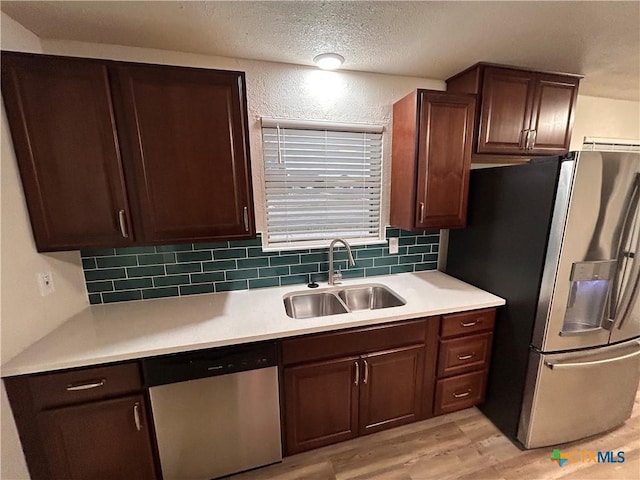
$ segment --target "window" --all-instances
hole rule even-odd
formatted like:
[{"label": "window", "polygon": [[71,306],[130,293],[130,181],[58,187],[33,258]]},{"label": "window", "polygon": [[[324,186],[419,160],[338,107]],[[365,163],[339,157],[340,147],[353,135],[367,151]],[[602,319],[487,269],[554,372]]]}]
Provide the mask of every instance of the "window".
[{"label": "window", "polygon": [[267,228],[264,247],[274,249],[326,247],[331,239],[338,237],[348,239],[354,244],[373,243],[382,240],[381,214],[382,158],[382,126],[272,120],[262,118]]}]

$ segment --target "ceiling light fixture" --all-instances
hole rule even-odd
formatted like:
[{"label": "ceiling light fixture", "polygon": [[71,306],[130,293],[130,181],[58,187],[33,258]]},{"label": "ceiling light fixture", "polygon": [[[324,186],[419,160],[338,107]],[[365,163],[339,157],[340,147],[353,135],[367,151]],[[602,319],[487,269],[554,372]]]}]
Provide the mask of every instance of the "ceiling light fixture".
[{"label": "ceiling light fixture", "polygon": [[325,53],[316,56],[313,60],[316,65],[320,68],[326,70],[334,70],[340,67],[343,63],[345,59],[341,55],[334,53]]}]

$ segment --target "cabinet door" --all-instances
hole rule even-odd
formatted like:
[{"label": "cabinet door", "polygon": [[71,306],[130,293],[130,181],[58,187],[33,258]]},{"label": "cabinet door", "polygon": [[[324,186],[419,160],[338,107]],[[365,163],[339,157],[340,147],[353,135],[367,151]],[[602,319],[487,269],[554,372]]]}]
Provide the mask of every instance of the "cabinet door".
[{"label": "cabinet door", "polygon": [[416,229],[464,227],[466,221],[467,201],[473,131],[473,122],[475,111],[475,98],[469,95],[432,92],[423,91],[420,97],[420,127],[418,145],[418,156],[417,195],[415,213],[415,225]]},{"label": "cabinet door", "polygon": [[486,68],[484,75],[480,121],[476,153],[505,154],[523,155],[527,138],[527,132],[530,127],[531,110],[535,91],[536,77],[534,73],[500,68]]},{"label": "cabinet door", "polygon": [[287,368],[284,369],[285,395],[285,433],[287,454],[291,454],[353,438],[358,435],[358,382],[360,375],[359,357],[350,357]]},{"label": "cabinet door", "polygon": [[536,83],[536,91],[532,110],[531,129],[528,152],[532,154],[544,154],[551,155],[564,153],[569,150],[579,80],[575,78],[540,74]]},{"label": "cabinet door", "polygon": [[137,479],[155,479],[152,451],[144,406],[144,398],[140,395],[45,411],[39,414],[39,421],[42,437],[47,439],[44,446],[52,479],[97,480],[111,480],[116,478]]},{"label": "cabinet door", "polygon": [[221,238],[228,239],[248,238],[255,236],[249,155],[244,73],[148,65],[116,66],[118,121],[123,139],[123,149],[132,161],[132,169],[127,171],[130,189],[136,192],[135,224],[144,242],[161,243],[194,242]]},{"label": "cabinet door", "polygon": [[414,346],[374,353],[362,356],[363,374],[360,383],[360,419],[359,424],[360,434],[370,433],[419,420],[422,391],[424,345]]},{"label": "cabinet door", "polygon": [[129,211],[111,102],[111,97],[106,67],[101,62],[79,59],[68,59],[7,53],[2,52],[2,90],[35,240],[38,251],[68,250],[91,247],[128,245],[132,239],[128,223]]}]

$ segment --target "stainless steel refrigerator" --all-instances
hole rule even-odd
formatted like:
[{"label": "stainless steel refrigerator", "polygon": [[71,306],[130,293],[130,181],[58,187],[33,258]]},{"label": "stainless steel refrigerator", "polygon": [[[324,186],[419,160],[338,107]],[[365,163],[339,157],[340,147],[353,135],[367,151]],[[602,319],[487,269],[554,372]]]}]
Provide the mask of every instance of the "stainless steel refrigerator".
[{"label": "stainless steel refrigerator", "polygon": [[506,299],[506,306],[498,313],[486,401],[480,408],[505,434],[527,449],[569,442],[611,429],[621,424],[630,416],[640,377],[640,303],[637,299],[640,288],[640,154],[615,152],[572,152],[567,155],[534,160],[522,165],[473,170],[471,174],[467,229],[450,230],[446,272]]}]

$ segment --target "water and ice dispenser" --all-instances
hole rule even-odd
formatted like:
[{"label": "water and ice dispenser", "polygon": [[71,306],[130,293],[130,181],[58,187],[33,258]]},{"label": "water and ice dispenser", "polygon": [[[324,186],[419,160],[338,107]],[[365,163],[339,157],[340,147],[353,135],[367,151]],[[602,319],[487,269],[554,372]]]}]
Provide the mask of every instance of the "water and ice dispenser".
[{"label": "water and ice dispenser", "polygon": [[603,326],[607,304],[616,271],[616,260],[606,260],[604,261],[589,261],[573,263],[570,279],[570,290],[561,335],[574,334],[593,330]]}]

